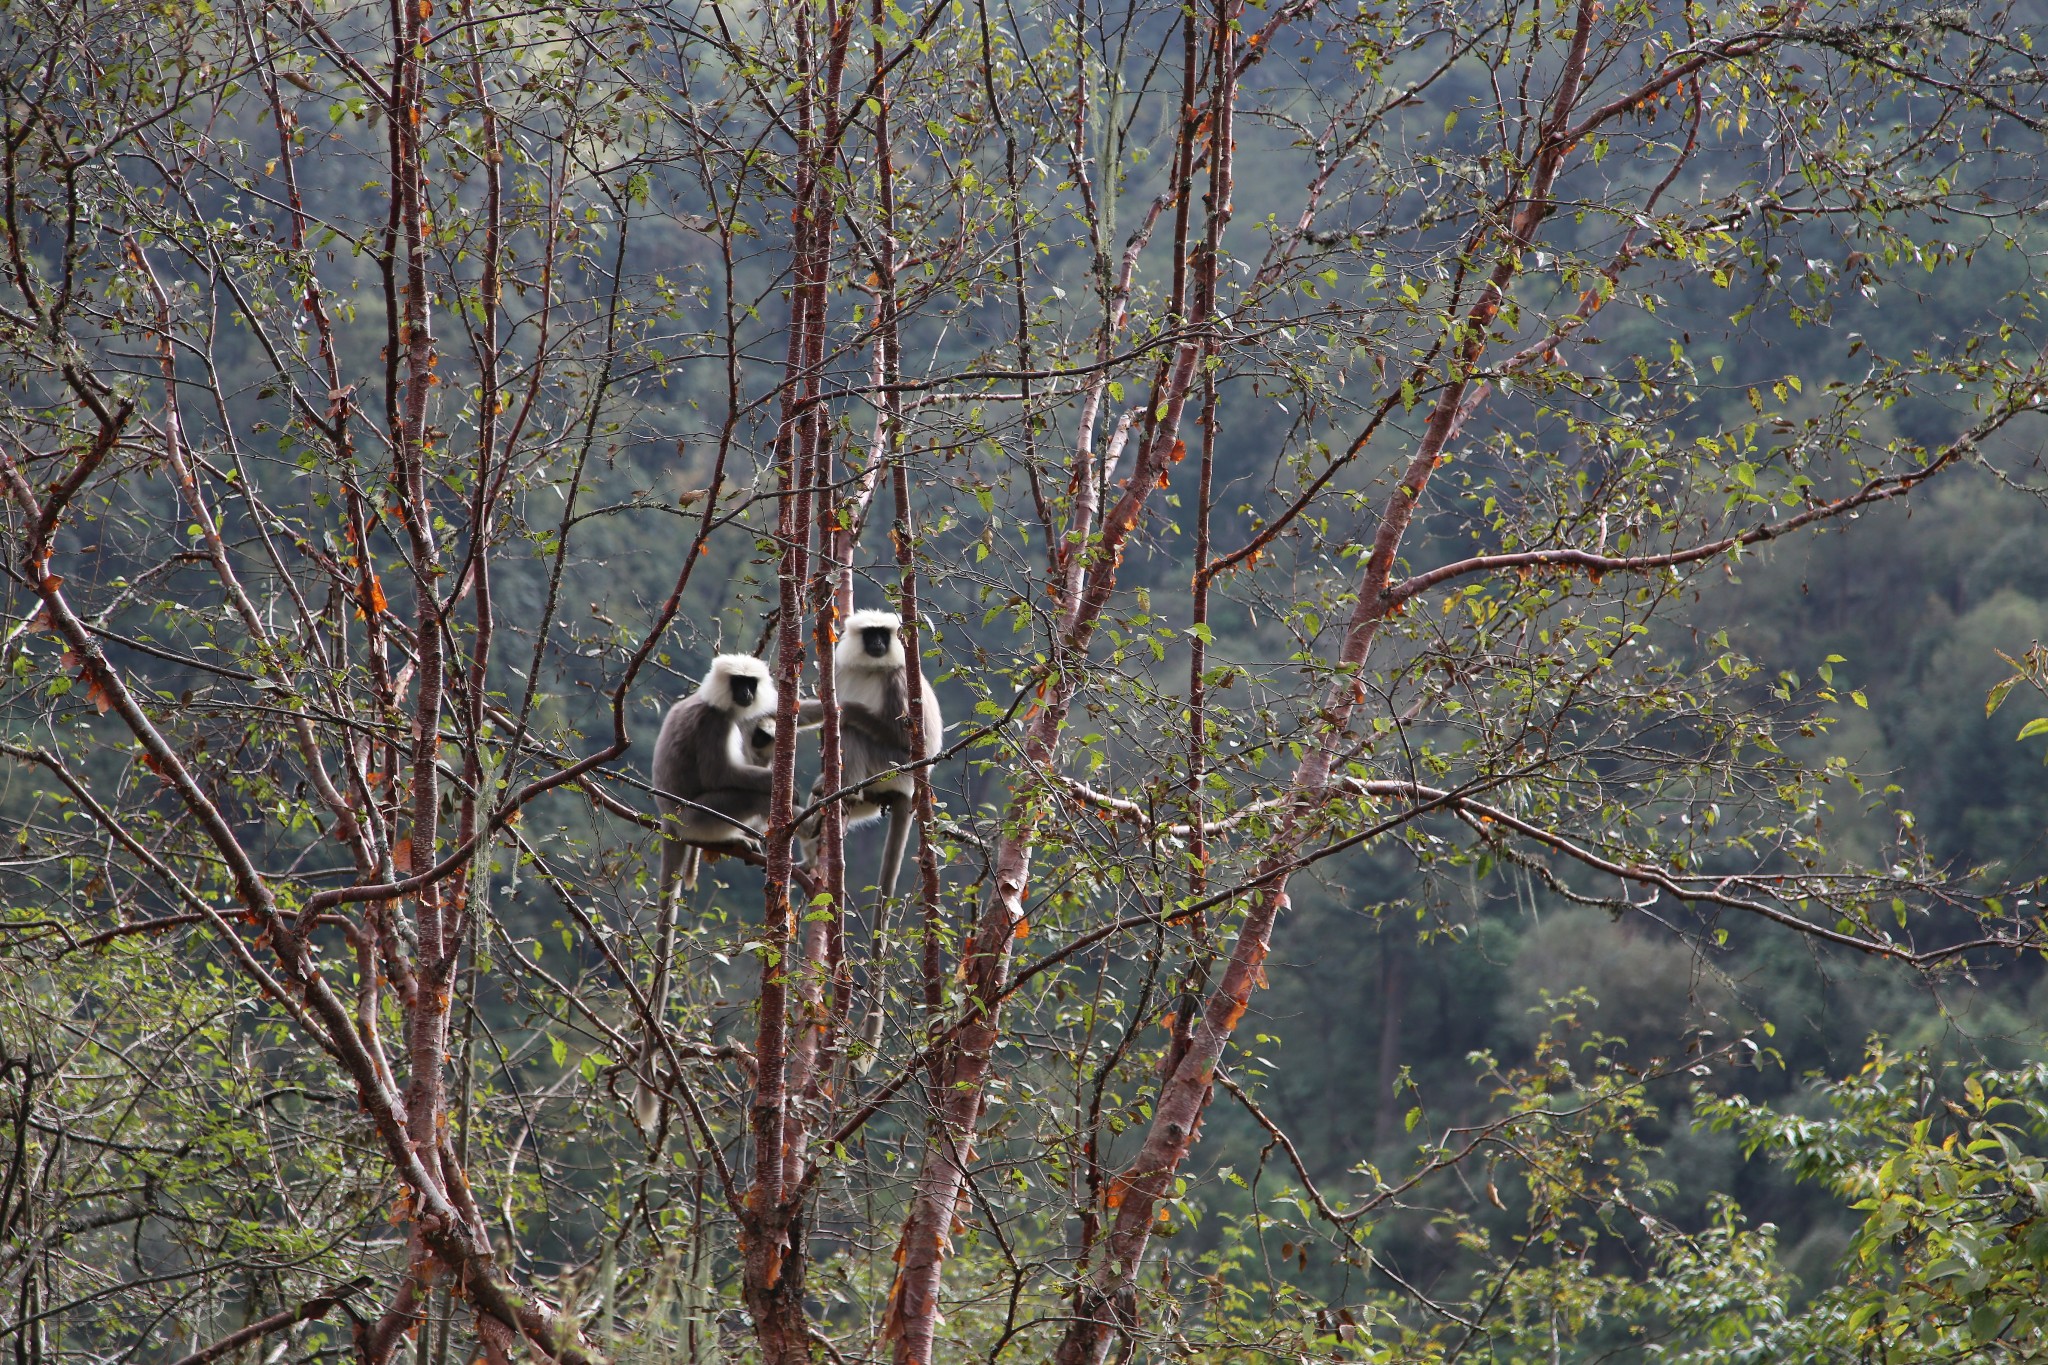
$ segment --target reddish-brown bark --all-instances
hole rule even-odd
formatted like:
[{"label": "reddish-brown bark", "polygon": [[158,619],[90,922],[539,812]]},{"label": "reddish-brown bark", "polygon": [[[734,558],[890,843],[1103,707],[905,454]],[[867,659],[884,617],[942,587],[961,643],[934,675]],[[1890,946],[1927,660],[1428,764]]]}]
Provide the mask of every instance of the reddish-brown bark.
[{"label": "reddish-brown bark", "polygon": [[[974,1148],[993,1053],[1000,1037],[1000,1010],[1016,940],[1023,926],[1034,838],[1048,790],[1028,778],[1011,789],[994,862],[995,893],[979,918],[960,965],[966,1017],[939,1049],[932,1063],[929,1092],[934,1098],[925,1155],[899,1242],[898,1267],[883,1327],[897,1365],[927,1365],[934,1359],[945,1259]],[[1041,699],[1026,724],[1021,770],[1032,774],[1052,769],[1060,733],[1082,673],[1069,662],[1082,659],[1114,588],[1124,546],[1178,452],[1178,431],[1204,340],[1183,327],[1183,338],[1163,363],[1145,410],[1148,418],[1135,466],[1093,540],[1071,535],[1052,595],[1065,606],[1054,658],[1040,687]],[[1176,213],[1174,311],[1183,307],[1189,238],[1187,200],[1191,177],[1184,177]],[[1190,59],[1177,154],[1184,169],[1190,165],[1199,131]],[[1070,480],[1077,489],[1093,482],[1092,450],[1086,439],[1076,446]],[[1214,298],[1197,298],[1193,316],[1206,318]]]},{"label": "reddish-brown bark", "polygon": [[[1055,1357],[1057,1365],[1098,1365],[1117,1332],[1131,1323],[1134,1279],[1150,1238],[1159,1204],[1197,1138],[1213,1089],[1216,1069],[1260,982],[1275,923],[1288,905],[1287,884],[1295,854],[1315,827],[1315,810],[1329,785],[1331,743],[1308,744],[1290,785],[1283,822],[1253,880],[1253,902],[1232,944],[1227,962],[1184,1043],[1172,1055],[1139,1150],[1109,1183],[1105,1199],[1109,1229],[1087,1280],[1076,1292],[1072,1316]],[[1331,739],[1343,734],[1363,696],[1358,680],[1392,602],[1387,590],[1403,538],[1435,468],[1477,397],[1473,368],[1485,349],[1510,283],[1550,208],[1550,192],[1574,142],[1564,135],[1574,113],[1597,7],[1592,0],[1580,0],[1570,47],[1561,66],[1526,181],[1526,191],[1495,248],[1495,265],[1459,327],[1459,351],[1452,375],[1432,407],[1416,451],[1386,500],[1336,662],[1336,679],[1325,696],[1319,723]],[[1471,260],[1486,243],[1482,236],[1465,255]]]}]

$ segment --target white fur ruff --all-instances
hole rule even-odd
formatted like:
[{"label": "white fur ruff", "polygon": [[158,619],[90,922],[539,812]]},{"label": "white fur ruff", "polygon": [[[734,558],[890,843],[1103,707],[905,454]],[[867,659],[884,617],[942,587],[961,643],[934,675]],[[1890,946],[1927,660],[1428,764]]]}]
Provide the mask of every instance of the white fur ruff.
[{"label": "white fur ruff", "polygon": [[[843,695],[853,678],[865,673],[875,678],[873,696],[848,698],[873,704],[880,698],[881,679],[888,673],[901,670],[906,666],[901,634],[901,617],[896,613],[870,609],[852,612],[847,619],[835,648],[835,669]],[[863,631],[883,627],[890,631],[891,646],[887,655],[877,658],[869,656],[864,650]]]},{"label": "white fur ruff", "polygon": [[[730,715],[737,726],[775,712],[779,694],[770,671],[763,661],[751,655],[723,654],[714,657],[706,674],[695,695],[705,696],[710,704]],[[733,702],[729,679],[736,676],[753,677],[759,684],[753,703],[745,708],[738,707]]]}]

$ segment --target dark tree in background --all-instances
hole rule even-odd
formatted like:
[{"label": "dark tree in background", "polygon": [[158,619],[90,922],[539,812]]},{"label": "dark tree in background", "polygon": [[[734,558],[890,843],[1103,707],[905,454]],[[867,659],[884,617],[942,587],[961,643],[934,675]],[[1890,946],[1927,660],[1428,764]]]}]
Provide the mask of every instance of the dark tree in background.
[{"label": "dark tree in background", "polygon": [[[1734,1090],[1771,1045],[1714,975],[1739,944],[1770,934],[1909,980],[1959,981],[2036,953],[2039,847],[1933,848],[1890,774],[1861,775],[1830,736],[1865,712],[1883,659],[1750,656],[1721,624],[1733,578],[1794,544],[1952,486],[2040,495],[2043,84],[2034,7],[1860,3],[1079,4],[150,3],[6,1],[0,189],[6,888],[0,907],[0,1333],[20,1359],[959,1360],[1576,1358],[1650,1342],[1704,1361],[1755,1349],[2027,1354],[2047,1332],[2023,1265],[1939,1289],[2021,1235],[1954,1251],[1980,1227],[2025,1228],[2040,1078],[1987,1075],[1944,1111],[1922,1065],[1877,1052],[1824,1149]],[[1571,1046],[1583,1000],[1548,998],[1520,1056],[1481,1059],[1486,1111],[1441,1122],[1403,1086],[1399,1026],[1421,964],[1464,929],[1435,916],[1448,887],[1618,920],[1581,940],[1654,982],[1681,941],[1716,1033]],[[720,649],[761,652],[780,684],[773,820],[760,854],[715,863],[671,931],[656,913],[646,761],[661,711]],[[1324,1116],[1350,1152],[1407,1142],[1404,1169],[1333,1159],[1291,1133],[1255,1010],[1276,945],[1298,960],[1342,945],[1287,940],[1301,905],[1346,903],[1385,921],[1373,1106]],[[918,851],[886,925],[872,913],[871,839],[843,828],[840,741],[828,657],[847,612],[895,608],[954,722],[917,780]],[[1876,1209],[1853,1272],[1802,1315],[1766,1235],[1724,1205],[1704,1229],[1661,1216],[1647,1126],[1688,1078],[1702,1119]],[[1431,1210],[1428,1275],[1372,1237]],[[2015,636],[1990,709],[2048,681]],[[1203,1151],[1227,1115],[1253,1177]],[[799,738],[797,699],[816,694],[826,723]]]}]

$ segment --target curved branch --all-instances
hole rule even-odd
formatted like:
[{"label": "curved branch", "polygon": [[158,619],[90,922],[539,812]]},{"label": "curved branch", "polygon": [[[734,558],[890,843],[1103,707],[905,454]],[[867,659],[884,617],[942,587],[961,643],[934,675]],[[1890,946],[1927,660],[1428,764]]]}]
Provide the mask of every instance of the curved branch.
[{"label": "curved branch", "polygon": [[259,1320],[179,1359],[174,1365],[204,1365],[268,1335],[302,1323],[323,1318],[336,1307],[370,1287],[372,1280],[366,1276],[360,1276],[294,1308],[284,1310]]},{"label": "curved branch", "polygon": [[1473,556],[1409,577],[1385,589],[1383,601],[1402,603],[1448,581],[1476,574],[1539,567],[1577,568],[1597,577],[1609,573],[1643,573],[1697,563],[1730,551],[1762,544],[1804,528],[1904,495],[1979,446],[1983,440],[2010,422],[2020,409],[2009,406],[1978,422],[1949,444],[1932,460],[1910,472],[1869,480],[1863,488],[1780,521],[1769,522],[1730,536],[1678,550],[1655,555],[1615,556],[1567,548]]}]

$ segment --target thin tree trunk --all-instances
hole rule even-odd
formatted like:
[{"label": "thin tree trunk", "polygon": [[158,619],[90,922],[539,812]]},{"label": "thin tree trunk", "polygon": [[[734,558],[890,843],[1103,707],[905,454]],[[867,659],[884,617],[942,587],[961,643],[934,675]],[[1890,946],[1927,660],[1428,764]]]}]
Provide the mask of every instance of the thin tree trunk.
[{"label": "thin tree trunk", "polygon": [[[801,947],[828,957],[830,933],[800,937],[791,895],[795,804],[794,742],[777,744],[766,855],[764,937],[770,943],[760,969],[755,1088],[749,1123],[754,1148],[752,1178],[740,1210],[741,1289],[764,1365],[794,1365],[811,1360],[811,1334],[803,1298],[808,1262],[804,1205],[809,1187],[806,1152],[812,1115],[805,1101],[818,1083],[823,962],[798,956]],[[797,62],[797,150],[792,232],[793,288],[775,456],[781,498],[776,532],[781,549],[777,677],[779,733],[794,739],[804,651],[803,606],[816,598],[811,543],[814,532],[828,552],[815,558],[829,601],[833,536],[816,528],[827,435],[822,391],[829,276],[835,227],[829,175],[840,130],[837,120],[840,87],[851,35],[851,8],[827,7],[828,30],[821,54],[809,4],[802,0],[791,9]]]},{"label": "thin tree trunk", "polygon": [[[1005,806],[1002,837],[994,861],[995,892],[979,918],[960,971],[968,1016],[933,1062],[931,1091],[935,1097],[926,1154],[899,1243],[897,1272],[883,1325],[896,1365],[930,1365],[934,1355],[944,1261],[950,1249],[950,1230],[973,1155],[991,1057],[1000,1038],[1000,1003],[1016,940],[1026,925],[1025,903],[1036,831],[1046,793],[1039,779],[1020,779]],[[1182,340],[1154,383],[1144,441],[1122,495],[1106,517],[1092,553],[1075,553],[1064,566],[1056,599],[1070,604],[1070,621],[1057,640],[1055,664],[1084,659],[1094,629],[1113,592],[1123,548],[1166,470],[1184,451],[1176,437],[1202,349],[1197,339]],[[1027,724],[1020,772],[1039,773],[1053,769],[1061,729],[1082,675],[1078,667],[1049,667],[1039,708]],[[1188,245],[1185,213],[1181,214],[1174,243],[1177,260],[1185,261]],[[1190,147],[1197,133],[1193,117],[1182,118],[1182,148]]]},{"label": "thin tree trunk", "polygon": [[[1561,73],[1529,176],[1527,197],[1512,218],[1488,280],[1464,319],[1455,378],[1445,385],[1430,413],[1417,450],[1386,502],[1322,710],[1323,742],[1308,744],[1290,787],[1287,815],[1251,883],[1257,888],[1228,960],[1177,1065],[1166,1075],[1140,1150],[1110,1184],[1106,1201],[1113,1216],[1105,1248],[1075,1296],[1074,1310],[1055,1356],[1056,1365],[1099,1365],[1114,1335],[1132,1322],[1136,1278],[1160,1202],[1193,1145],[1213,1090],[1214,1073],[1262,978],[1274,926],[1287,905],[1291,858],[1315,826],[1314,812],[1329,784],[1331,750],[1364,699],[1363,670],[1392,601],[1386,596],[1403,537],[1434,471],[1478,396],[1473,372],[1524,252],[1549,210],[1549,193],[1570,147],[1561,138],[1578,96],[1596,0],[1580,0],[1574,39]],[[1466,254],[1476,255],[1483,238]]]}]

